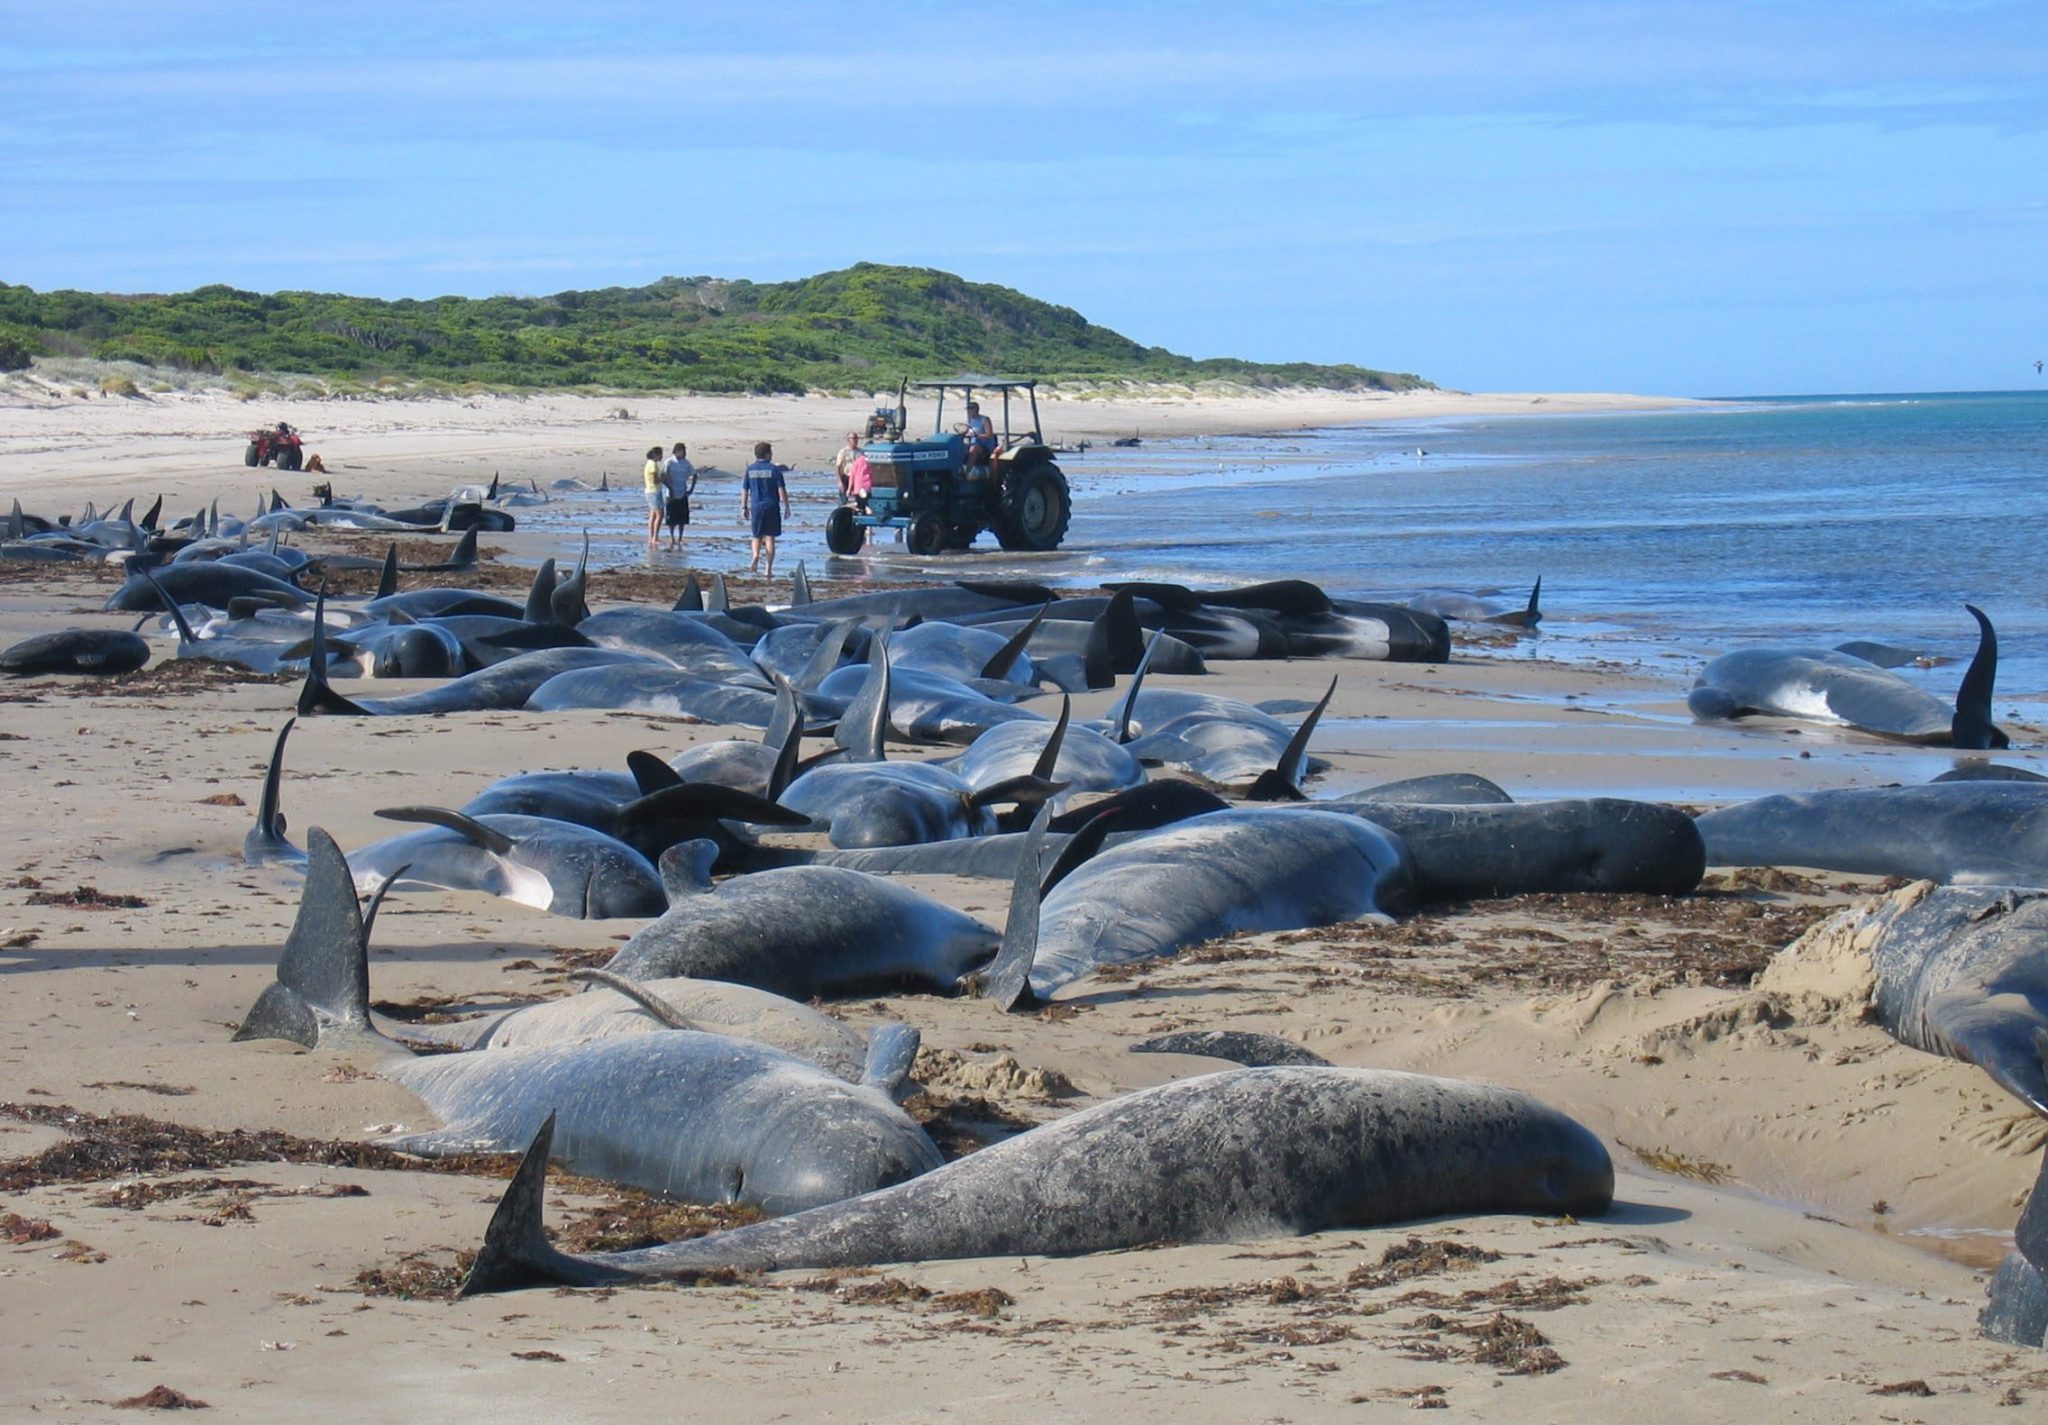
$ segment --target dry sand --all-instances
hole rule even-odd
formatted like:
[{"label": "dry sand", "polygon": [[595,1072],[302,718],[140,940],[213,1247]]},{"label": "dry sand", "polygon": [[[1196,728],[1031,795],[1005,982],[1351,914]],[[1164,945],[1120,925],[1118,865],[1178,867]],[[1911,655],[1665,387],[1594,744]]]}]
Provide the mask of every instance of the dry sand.
[{"label": "dry sand", "polygon": [[[923,1111],[952,1143],[1215,1065],[1126,1052],[1129,1042],[1178,1026],[1259,1029],[1303,1042],[1334,1062],[1446,1073],[1527,1089],[1581,1118],[1610,1144],[1620,1175],[1617,1210],[1597,1222],[1475,1218],[1238,1245],[774,1275],[725,1287],[512,1295],[453,1305],[427,1294],[478,1240],[500,1185],[490,1177],[205,1154],[207,1141],[236,1128],[351,1141],[423,1115],[369,1063],[226,1042],[270,971],[297,898],[292,878],[238,862],[266,756],[296,688],[159,666],[112,686],[30,679],[0,689],[0,962],[0,1159],[19,1160],[67,1137],[60,1112],[131,1114],[203,1131],[147,1160],[120,1157],[135,1128],[79,1117],[68,1129],[110,1179],[36,1182],[0,1165],[0,1216],[24,1242],[0,1245],[0,1416],[95,1421],[158,1384],[210,1403],[219,1418],[510,1420],[1355,1420],[1431,1404],[1489,1419],[1979,1420],[2005,1403],[2022,1419],[2048,1401],[2048,1359],[1977,1340],[1974,1314],[2042,1148],[2044,1128],[1972,1069],[1897,1047],[1822,970],[1757,972],[1808,925],[1876,888],[1837,876],[1719,876],[1692,899],[1534,897],[1431,913],[1396,926],[1243,937],[1075,986],[1046,1012],[1006,1018],[980,1003],[911,995],[842,1007],[851,1019],[901,1018],[925,1032]],[[1311,695],[1342,673],[1328,735],[1332,788],[1439,770],[1477,769],[1518,792],[1639,789],[1697,804],[1781,788],[1922,779],[1944,755],[1808,731],[1698,728],[1683,717],[1684,669],[1573,668],[1464,650],[1444,668],[1356,663],[1226,665],[1204,688],[1258,698]],[[720,462],[751,431],[828,450],[845,403],[641,403],[624,427],[585,397],[466,406],[341,404],[280,412],[366,464],[352,483],[392,497],[439,493],[489,460],[578,475],[675,431]],[[353,846],[389,831],[371,812],[398,801],[458,804],[497,776],[545,766],[618,766],[636,746],[670,752],[723,731],[650,716],[513,712],[400,721],[310,720],[293,737],[285,810]],[[157,491],[244,498],[233,403],[92,401],[0,411],[0,487],[36,509]],[[566,921],[473,895],[396,896],[380,918],[372,988],[380,1002],[487,1005],[563,991],[566,967],[608,954],[632,924]],[[0,582],[0,644],[62,624],[106,626],[104,577],[41,567]],[[1244,429],[1340,418],[1303,400],[1257,411],[1119,407],[1091,432]],[[641,1209],[581,1186],[550,1195],[553,1221],[588,1235]],[[1002,887],[936,878],[926,888],[999,921]],[[671,575],[601,579],[599,599],[666,593]],[[81,905],[80,887],[137,904]]]}]

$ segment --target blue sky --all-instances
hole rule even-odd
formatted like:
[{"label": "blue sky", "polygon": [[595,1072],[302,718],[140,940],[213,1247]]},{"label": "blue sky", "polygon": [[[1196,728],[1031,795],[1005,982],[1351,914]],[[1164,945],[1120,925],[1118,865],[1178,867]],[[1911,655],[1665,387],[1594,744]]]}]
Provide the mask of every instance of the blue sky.
[{"label": "blue sky", "polygon": [[830,4],[462,3],[26,3],[0,2],[0,279],[41,288],[174,291],[210,282],[418,297],[640,284],[665,274],[787,279],[868,260],[938,267],[1067,305],[1133,338],[1196,355],[1344,361],[1416,372],[1463,390],[1595,389],[1698,394],[2031,387],[2048,346],[2048,3],[1432,3]]}]

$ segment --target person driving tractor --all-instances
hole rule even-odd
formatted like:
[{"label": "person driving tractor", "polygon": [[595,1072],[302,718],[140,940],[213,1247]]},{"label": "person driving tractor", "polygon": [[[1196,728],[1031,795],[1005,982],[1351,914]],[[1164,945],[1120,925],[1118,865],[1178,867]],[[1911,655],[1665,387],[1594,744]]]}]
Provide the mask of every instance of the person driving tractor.
[{"label": "person driving tractor", "polygon": [[967,419],[958,429],[967,438],[967,464],[974,466],[986,466],[992,458],[997,442],[991,421],[980,413],[979,403],[969,400],[966,405]]}]

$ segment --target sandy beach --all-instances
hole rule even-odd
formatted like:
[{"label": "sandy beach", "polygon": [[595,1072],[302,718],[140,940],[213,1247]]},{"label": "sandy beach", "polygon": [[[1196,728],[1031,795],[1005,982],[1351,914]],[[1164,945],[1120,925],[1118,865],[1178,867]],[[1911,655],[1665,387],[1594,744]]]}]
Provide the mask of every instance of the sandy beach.
[{"label": "sandy beach", "polygon": [[[1431,911],[1401,923],[1239,937],[1069,987],[1048,1010],[1006,1017],[984,1002],[908,994],[832,1007],[851,1021],[903,1020],[923,1032],[918,1112],[952,1143],[1219,1066],[1127,1047],[1170,1028],[1250,1028],[1296,1040],[1337,1064],[1444,1074],[1527,1090],[1586,1123],[1615,1157],[1618,1202],[1603,1219],[1462,1218],[1243,1244],[771,1274],[726,1285],[443,1299],[503,1185],[494,1177],[361,1164],[336,1146],[428,1120],[369,1060],[227,1041],[270,973],[298,899],[294,877],[240,863],[271,743],[297,685],[165,661],[114,683],[40,678],[0,683],[0,790],[18,809],[0,825],[0,1360],[0,1414],[90,1422],[161,1385],[234,1420],[284,1417],[727,1421],[1361,1420],[1432,1407],[1490,1419],[1976,1421],[2048,1402],[2048,1359],[1976,1336],[1986,1270],[2003,1252],[2048,1131],[1976,1069],[1899,1047],[1821,974],[1772,959],[1810,927],[1880,888],[1844,875],[1718,873],[1692,898],[1537,896]],[[424,401],[253,401],[175,392],[130,400],[15,380],[0,393],[0,498],[48,515],[131,498],[236,509],[273,485],[303,504],[312,480],[241,467],[241,432],[283,418],[305,430],[337,489],[399,504],[490,479],[635,483],[643,449],[685,439],[699,463],[737,470],[756,438],[815,472],[865,408],[849,400],[543,396]],[[1440,771],[1478,771],[1520,797],[1568,789],[1706,805],[1771,791],[1924,779],[1953,755],[1789,726],[1701,727],[1684,712],[1691,667],[1505,660],[1475,641],[1445,666],[1312,661],[1217,664],[1202,689],[1252,700],[1337,693],[1315,750],[1334,764],[1312,793]],[[650,715],[519,712],[408,719],[307,719],[294,735],[283,802],[296,836],[317,823],[349,848],[387,833],[378,806],[461,803],[499,776],[550,767],[620,767],[637,747],[667,755],[731,731]],[[399,894],[377,921],[373,998],[415,1012],[479,1009],[567,992],[567,970],[604,959],[638,922],[570,921],[473,894]],[[1657,397],[1421,394],[1045,401],[1046,434],[1068,444],[1492,413],[1656,409]],[[0,566],[0,647],[58,626],[128,627],[98,608],[118,576],[82,566]],[[581,1244],[628,1240],[653,1213],[626,1195],[574,1183],[549,1194],[550,1221]],[[590,602],[674,597],[681,566],[600,572]],[[1005,886],[927,877],[919,886],[1000,925]],[[520,532],[483,540],[499,563],[574,556],[567,544]],[[738,526],[715,525],[694,564],[729,569]],[[823,560],[815,520],[800,518],[787,556]],[[800,510],[829,499],[829,476],[799,481]],[[260,1149],[221,1144],[234,1129],[280,1134]],[[1099,716],[1113,694],[1077,698],[1076,717]],[[787,594],[736,581],[735,600]],[[813,576],[819,598],[859,587]]]}]

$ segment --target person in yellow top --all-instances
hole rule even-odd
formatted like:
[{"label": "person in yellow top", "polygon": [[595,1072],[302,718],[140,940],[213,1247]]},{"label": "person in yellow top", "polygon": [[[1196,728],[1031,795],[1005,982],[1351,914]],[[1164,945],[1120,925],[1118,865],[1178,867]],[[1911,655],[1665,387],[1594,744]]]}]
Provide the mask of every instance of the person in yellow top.
[{"label": "person in yellow top", "polygon": [[647,544],[652,549],[659,541],[666,504],[666,493],[662,478],[663,448],[657,444],[648,449],[643,470],[644,497],[648,508]]}]

